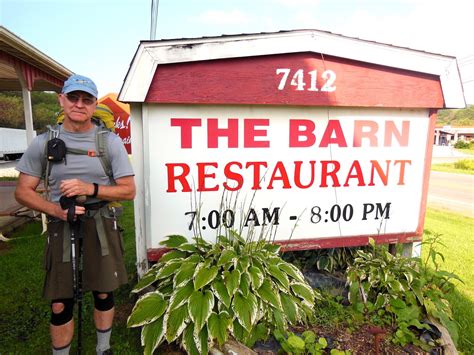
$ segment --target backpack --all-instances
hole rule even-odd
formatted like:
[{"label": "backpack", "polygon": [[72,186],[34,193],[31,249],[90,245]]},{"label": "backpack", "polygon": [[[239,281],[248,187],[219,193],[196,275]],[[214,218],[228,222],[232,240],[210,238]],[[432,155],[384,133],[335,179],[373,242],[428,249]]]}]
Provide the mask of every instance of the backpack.
[{"label": "backpack", "polygon": [[115,180],[113,176],[113,172],[108,153],[107,140],[107,135],[114,130],[107,127],[104,121],[101,116],[95,114],[99,111],[97,109],[92,118],[92,121],[99,127],[96,131],[95,144],[96,142],[96,150],[94,151],[82,149],[67,148],[62,141],[58,138],[59,134],[59,127],[62,122],[60,110],[57,121],[59,122],[55,126],[48,125],[48,138],[45,145],[44,152],[44,169],[42,175],[47,196],[49,199],[49,177],[52,168],[51,161],[58,161],[55,157],[51,157],[48,153],[48,147],[51,148],[51,144],[60,141],[64,146],[64,148],[59,144],[62,156],[59,160],[66,159],[66,154],[72,154],[87,155],[93,157],[98,157],[100,161],[105,173],[108,177],[112,185],[115,185]]}]

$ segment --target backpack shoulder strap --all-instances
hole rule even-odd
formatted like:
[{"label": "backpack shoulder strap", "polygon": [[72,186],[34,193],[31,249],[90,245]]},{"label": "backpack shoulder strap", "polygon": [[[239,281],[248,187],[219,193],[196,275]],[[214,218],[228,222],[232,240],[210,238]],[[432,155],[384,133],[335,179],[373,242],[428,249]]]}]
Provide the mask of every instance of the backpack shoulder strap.
[{"label": "backpack shoulder strap", "polygon": [[51,171],[52,166],[50,162],[47,158],[47,150],[48,142],[52,139],[58,137],[59,133],[59,125],[57,124],[53,126],[47,124],[48,133],[48,137],[45,143],[43,155],[43,163],[42,165],[44,168],[42,175],[44,182],[46,197],[49,201],[50,196],[49,185],[49,178]]},{"label": "backpack shoulder strap", "polygon": [[113,172],[111,164],[109,157],[108,146],[108,136],[111,132],[109,129],[101,125],[98,129],[96,135],[96,148],[99,154],[98,156],[105,172],[109,179],[112,185],[115,185],[115,180],[113,176]]}]

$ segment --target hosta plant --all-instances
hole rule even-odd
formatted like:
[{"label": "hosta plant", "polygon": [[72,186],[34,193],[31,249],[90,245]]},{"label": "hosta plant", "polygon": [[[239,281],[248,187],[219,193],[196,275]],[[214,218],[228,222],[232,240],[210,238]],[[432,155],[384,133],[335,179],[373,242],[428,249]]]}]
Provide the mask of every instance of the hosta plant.
[{"label": "hosta plant", "polygon": [[222,345],[230,336],[251,347],[258,339],[265,339],[270,332],[276,329],[286,330],[289,326],[309,321],[313,315],[315,300],[318,295],[305,280],[298,268],[280,258],[279,247],[263,239],[243,238],[240,234],[230,231],[227,236],[219,236],[216,242],[212,244],[198,237],[191,243],[184,236],[174,235],[170,236],[160,244],[171,249],[140,280],[132,292],[138,293],[152,284],[157,288],[139,297],[128,319],[128,327],[142,327],[141,339],[145,354],[151,354],[163,341],[179,343],[188,354],[207,354],[210,347],[214,344]]},{"label": "hosta plant", "polygon": [[455,343],[458,336],[457,327],[452,317],[451,308],[445,296],[454,289],[453,280],[461,280],[454,274],[440,269],[439,258],[444,259],[443,255],[435,250],[434,244],[440,244],[437,236],[427,238],[422,244],[427,249],[424,260],[417,258],[406,258],[390,254],[386,248],[377,245],[371,240],[372,250],[365,251],[357,250],[357,257],[347,271],[347,277],[350,284],[350,300],[355,309],[374,320],[390,325],[396,328],[393,338],[394,342],[401,345],[411,343],[428,348],[437,344],[425,344],[419,340],[417,334],[430,327],[424,321],[431,316],[448,329]]}]

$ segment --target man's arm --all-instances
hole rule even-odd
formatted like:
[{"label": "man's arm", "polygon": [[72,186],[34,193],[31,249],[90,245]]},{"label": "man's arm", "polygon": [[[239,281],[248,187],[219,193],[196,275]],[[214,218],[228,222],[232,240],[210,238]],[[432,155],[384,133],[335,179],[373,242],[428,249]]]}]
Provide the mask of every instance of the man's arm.
[{"label": "man's arm", "polygon": [[[115,180],[116,185],[99,185],[97,198],[109,201],[117,201],[130,200],[134,199],[136,191],[135,187],[134,176],[126,176]],[[71,179],[67,180],[62,180],[60,187],[61,193],[67,197],[84,195],[91,196],[94,192],[94,185],[91,183],[87,183],[77,179]]]},{"label": "man's arm", "polygon": [[[15,192],[15,199],[21,204],[29,208],[49,215],[67,221],[67,210],[62,210],[59,204],[51,202],[47,200],[36,192],[36,189],[40,182],[40,178],[22,173],[20,173]],[[84,207],[76,206],[76,214],[84,214],[85,210]]]}]

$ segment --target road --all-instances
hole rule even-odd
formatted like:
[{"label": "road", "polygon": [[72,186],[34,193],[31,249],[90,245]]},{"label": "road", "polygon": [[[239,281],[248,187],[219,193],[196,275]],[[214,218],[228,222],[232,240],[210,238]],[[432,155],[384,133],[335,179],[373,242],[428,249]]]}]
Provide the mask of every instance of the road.
[{"label": "road", "polygon": [[428,206],[432,207],[445,209],[462,214],[469,217],[474,218],[474,175],[460,174],[432,171],[430,177],[428,196]]}]

